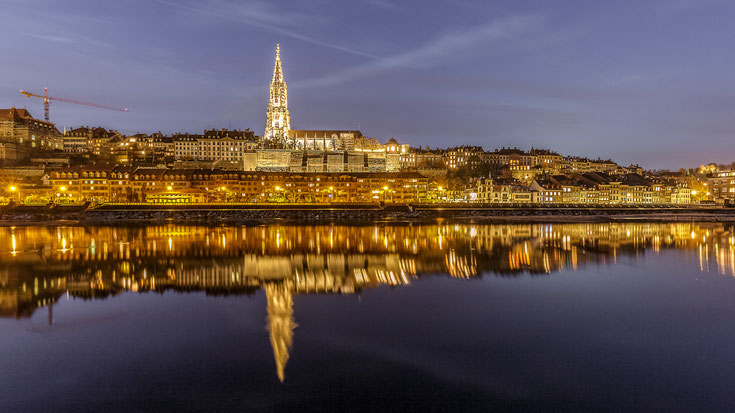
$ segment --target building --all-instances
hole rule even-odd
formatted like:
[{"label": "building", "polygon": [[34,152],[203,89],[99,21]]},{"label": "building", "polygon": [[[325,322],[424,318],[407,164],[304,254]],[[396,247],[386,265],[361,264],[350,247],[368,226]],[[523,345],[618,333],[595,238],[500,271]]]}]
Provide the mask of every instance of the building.
[{"label": "building", "polygon": [[153,150],[148,150],[148,145],[145,139],[145,135],[137,135],[126,137],[118,135],[106,140],[101,144],[99,158],[103,161],[109,162],[115,164],[130,164],[146,162],[151,160],[153,154]]},{"label": "building", "polygon": [[30,154],[30,148],[27,146],[9,142],[0,142],[0,160],[8,164],[12,164],[16,162],[27,158]]},{"label": "building", "polygon": [[400,144],[395,138],[391,138],[384,144],[386,153],[393,154],[408,154],[410,151],[410,145],[406,144]]},{"label": "building", "polygon": [[709,182],[711,194],[715,200],[720,200],[723,202],[730,204],[735,200],[735,170],[723,170],[716,172]]},{"label": "building", "polygon": [[110,200],[110,179],[115,166],[107,164],[102,164],[98,165],[91,165],[83,167],[73,167],[51,172],[49,177],[52,187],[51,193],[58,198],[64,198],[81,199],[95,201],[106,201]]},{"label": "building", "polygon": [[483,148],[479,146],[461,146],[447,149],[443,154],[443,160],[446,168],[451,169],[456,169],[468,166],[476,166],[483,161],[482,157],[484,154]]},{"label": "building", "polygon": [[493,152],[484,153],[482,156],[484,161],[488,163],[493,170],[499,170],[507,165],[509,171],[525,171],[529,170],[536,165],[537,156],[531,153],[524,152],[524,151],[517,148],[503,148],[499,150],[497,149]]},{"label": "building", "polygon": [[290,117],[288,109],[288,97],[287,86],[284,78],[280,54],[280,48],[277,44],[276,51],[276,55],[272,80],[270,87],[269,100],[267,111],[267,118],[265,132],[263,138],[263,146],[268,147],[283,148],[287,147],[290,129]]},{"label": "building", "polygon": [[120,138],[123,136],[121,134],[115,131],[111,130],[109,131],[102,127],[98,127],[89,131],[88,140],[89,152],[93,155],[98,156],[102,156],[106,153],[104,149],[108,142],[114,138]]},{"label": "building", "polygon": [[79,127],[81,128],[72,129],[64,132],[63,139],[63,151],[69,153],[85,153],[89,152],[89,128]]},{"label": "building", "polygon": [[241,169],[247,171],[291,172],[295,173],[308,172],[396,172],[400,171],[399,154],[391,154],[384,151],[369,152],[355,151],[325,151],[319,150],[311,151],[280,149],[259,149],[252,152],[245,152]]},{"label": "building", "polygon": [[471,201],[485,203],[503,203],[507,202],[520,203],[575,205],[634,205],[657,204],[692,204],[693,191],[684,184],[671,180],[662,180],[655,182],[638,174],[629,173],[624,175],[613,176],[600,172],[590,172],[571,176],[563,175],[555,175],[534,179],[530,185],[519,185],[517,180],[492,179],[486,178],[476,180],[464,198]]},{"label": "building", "polygon": [[4,142],[17,144],[41,150],[63,150],[63,140],[60,133],[53,123],[40,120],[35,118],[25,109],[17,109],[13,107],[9,109],[0,109],[0,142]]},{"label": "building", "polygon": [[150,152],[151,156],[153,162],[165,161],[166,162],[175,160],[175,143],[173,137],[169,136],[164,136],[159,132],[151,135],[143,137],[142,139],[146,144],[147,147],[146,152]]},{"label": "building", "polygon": [[529,154],[536,158],[535,163],[536,165],[540,166],[542,170],[553,172],[559,171],[562,163],[563,157],[559,154],[550,150],[544,149],[538,149],[532,148]]},{"label": "building", "polygon": [[255,151],[258,146],[258,141],[253,131],[247,129],[243,131],[239,130],[231,131],[224,129],[219,130],[208,130],[202,135],[175,135],[172,140],[173,146],[173,154],[175,160],[189,161],[195,160],[200,161],[220,161],[243,162],[245,157],[245,153]]},{"label": "building", "polygon": [[[92,152],[91,149],[90,140],[92,136],[92,129],[85,126],[81,126],[77,128],[73,128],[64,131],[63,138],[63,151],[69,153],[83,153]],[[100,151],[98,147],[97,153],[98,155]]]},{"label": "building", "polygon": [[96,127],[92,128],[87,126],[82,126],[70,129],[63,134],[63,151],[69,153],[89,153],[96,156],[106,155],[104,147],[111,139],[122,136],[116,131],[112,130],[108,130],[102,127]]},{"label": "building", "polygon": [[231,171],[219,169],[176,169],[148,168],[102,165],[92,165],[87,167],[64,168],[50,173],[51,191],[58,197],[96,201],[178,203],[209,201],[228,202],[263,202],[322,203],[336,202],[353,203],[369,203],[378,202],[401,203],[416,202],[426,197],[428,182],[427,178],[415,172],[379,173],[361,172],[306,172],[302,173],[253,171]]},{"label": "building", "polygon": [[529,188],[538,192],[538,202],[543,203],[562,203],[564,198],[563,196],[565,187],[549,179],[535,179],[530,186]]},{"label": "building", "polygon": [[365,138],[359,130],[290,130],[287,142],[286,147],[290,149],[303,150],[354,150]]}]

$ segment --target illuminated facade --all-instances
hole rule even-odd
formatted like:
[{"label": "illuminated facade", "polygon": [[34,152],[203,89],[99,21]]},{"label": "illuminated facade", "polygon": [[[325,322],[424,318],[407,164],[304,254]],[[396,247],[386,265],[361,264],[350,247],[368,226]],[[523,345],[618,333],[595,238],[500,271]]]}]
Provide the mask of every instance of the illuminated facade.
[{"label": "illuminated facade", "polygon": [[140,168],[102,165],[96,166],[68,168],[52,172],[49,177],[52,187],[50,192],[53,196],[83,200],[122,202],[189,203],[206,202],[285,203],[367,203],[384,202],[401,203],[416,202],[427,197],[428,178],[415,172],[333,173],[249,172],[205,169],[180,169]]},{"label": "illuminated facade", "polygon": [[328,151],[345,150],[352,151],[365,139],[361,132],[357,130],[290,130],[287,142],[287,147],[291,149],[300,150],[313,150]]},{"label": "illuminated facade", "polygon": [[714,177],[710,179],[711,192],[714,198],[721,200],[731,205],[735,199],[735,171],[731,170],[723,170],[715,173]]},{"label": "illuminated facade", "polygon": [[645,205],[692,204],[692,189],[676,182],[656,183],[636,174],[613,177],[603,173],[584,173],[568,177],[564,175],[551,175],[544,179],[536,178],[528,185],[509,184],[508,180],[484,178],[476,180],[474,184],[469,190],[468,200],[481,203],[506,203],[550,205]]},{"label": "illuminated facade", "polygon": [[253,132],[249,130],[242,131],[238,130],[233,131],[223,130],[208,130],[202,135],[195,135],[179,136],[173,140],[174,150],[174,159],[186,161],[194,160],[201,161],[224,161],[243,162],[246,153],[255,151],[258,147],[258,143]]},{"label": "illuminated facade", "polygon": [[267,110],[267,119],[263,142],[265,146],[280,148],[287,148],[290,128],[290,117],[288,109],[288,97],[287,86],[284,77],[280,55],[280,48],[277,44],[276,51],[276,55],[272,80],[270,85],[269,102]]}]

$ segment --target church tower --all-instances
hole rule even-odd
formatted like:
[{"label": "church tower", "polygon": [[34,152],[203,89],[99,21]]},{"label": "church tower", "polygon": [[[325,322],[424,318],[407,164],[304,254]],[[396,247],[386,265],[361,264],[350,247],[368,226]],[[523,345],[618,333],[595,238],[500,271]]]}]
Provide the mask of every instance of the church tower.
[{"label": "church tower", "polygon": [[277,44],[275,62],[273,76],[270,88],[269,102],[267,112],[267,122],[264,137],[264,145],[272,147],[285,147],[288,137],[290,129],[290,118],[288,108],[288,101],[287,86],[284,79],[283,71],[280,56],[280,48]]}]

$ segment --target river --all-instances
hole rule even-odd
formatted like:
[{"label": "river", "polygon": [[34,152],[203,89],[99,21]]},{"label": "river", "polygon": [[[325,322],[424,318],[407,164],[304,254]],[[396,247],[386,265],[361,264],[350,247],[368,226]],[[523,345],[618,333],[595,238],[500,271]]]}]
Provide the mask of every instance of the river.
[{"label": "river", "polygon": [[0,227],[0,411],[260,410],[422,410],[735,410],[735,322],[735,226],[721,223],[637,223],[471,224],[341,226],[337,225],[189,226],[184,225]]}]

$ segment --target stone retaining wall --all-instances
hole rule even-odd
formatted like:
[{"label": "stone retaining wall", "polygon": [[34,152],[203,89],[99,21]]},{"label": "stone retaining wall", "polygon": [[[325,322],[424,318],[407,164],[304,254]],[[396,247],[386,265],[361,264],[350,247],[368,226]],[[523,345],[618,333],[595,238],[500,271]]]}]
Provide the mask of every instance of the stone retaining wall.
[{"label": "stone retaining wall", "polygon": [[0,221],[5,224],[34,222],[39,223],[62,220],[71,220],[92,224],[127,224],[172,222],[177,223],[208,223],[254,224],[275,222],[300,223],[368,223],[378,221],[409,221],[413,222],[447,220],[482,222],[505,221],[525,221],[562,222],[592,220],[666,220],[735,221],[735,209],[723,208],[714,209],[688,208],[503,208],[437,208],[423,207],[412,209],[405,207],[342,209],[330,209],[326,207],[311,209],[266,209],[252,208],[235,209],[224,207],[204,210],[190,209],[174,209],[102,208],[86,210],[82,209],[73,210],[38,206],[36,207],[10,208],[0,211]]}]

